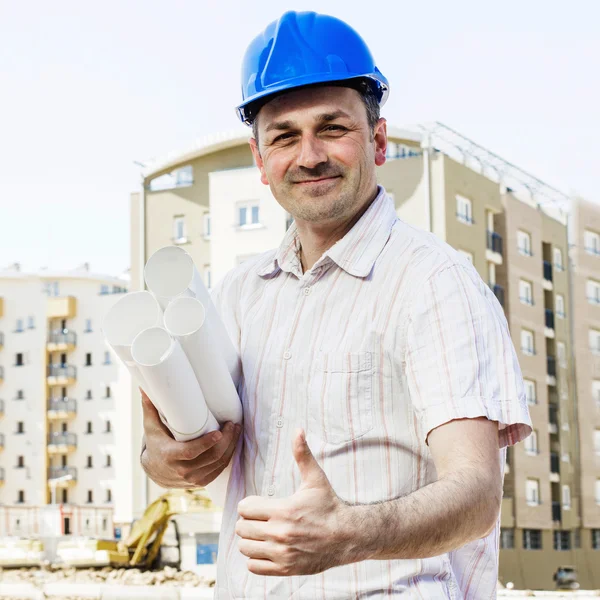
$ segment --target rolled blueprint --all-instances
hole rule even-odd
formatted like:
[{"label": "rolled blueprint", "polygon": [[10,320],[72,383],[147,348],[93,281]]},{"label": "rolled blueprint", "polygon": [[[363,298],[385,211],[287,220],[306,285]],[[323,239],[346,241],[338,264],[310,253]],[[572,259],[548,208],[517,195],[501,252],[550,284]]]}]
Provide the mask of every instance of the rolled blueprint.
[{"label": "rolled blueprint", "polygon": [[192,297],[178,297],[169,303],[164,314],[164,325],[166,330],[179,341],[193,369],[202,391],[208,408],[221,425],[228,421],[242,423],[242,406],[225,360],[221,339],[215,337],[210,329],[206,327],[206,312],[200,300]]},{"label": "rolled blueprint", "polygon": [[190,255],[184,250],[177,246],[168,246],[160,249],[151,255],[144,269],[144,278],[149,289],[155,296],[161,307],[165,310],[170,302],[180,296],[197,298],[202,304],[206,310],[205,328],[214,340],[219,340],[219,347],[235,386],[240,382],[241,370],[240,360],[223,323],[198,272]]},{"label": "rolled blueprint", "polygon": [[[177,441],[187,441],[219,429],[219,425],[207,406],[194,371],[180,344],[163,327],[153,327],[145,330],[136,336],[131,349],[132,357],[145,380],[149,382],[153,395],[152,400],[160,406],[166,420],[165,424]],[[224,506],[231,469],[231,463],[216,479],[205,487],[213,502],[220,507]]]},{"label": "rolled blueprint", "polygon": [[176,440],[181,441],[191,440],[211,431],[219,429],[218,423],[209,411],[193,369],[178,341],[173,339],[163,327],[150,327],[136,336],[131,348],[132,357],[144,380],[148,382],[153,394],[152,401],[159,405]]},{"label": "rolled blueprint", "polygon": [[151,397],[151,391],[134,361],[131,354],[131,346],[136,336],[144,330],[162,324],[162,310],[153,295],[146,291],[126,293],[111,307],[105,316],[102,325],[102,330],[106,341],[125,365],[139,385]]}]

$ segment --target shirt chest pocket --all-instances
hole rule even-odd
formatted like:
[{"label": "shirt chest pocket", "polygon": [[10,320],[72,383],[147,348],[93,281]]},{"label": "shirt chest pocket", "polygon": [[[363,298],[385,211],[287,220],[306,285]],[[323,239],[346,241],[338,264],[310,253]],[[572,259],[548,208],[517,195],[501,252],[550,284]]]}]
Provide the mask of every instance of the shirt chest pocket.
[{"label": "shirt chest pocket", "polygon": [[372,352],[358,352],[356,353],[324,353],[319,356],[316,367],[316,371],[311,391],[311,404],[309,417],[311,424],[326,443],[339,444],[358,439],[373,428],[372,389],[373,371]]}]

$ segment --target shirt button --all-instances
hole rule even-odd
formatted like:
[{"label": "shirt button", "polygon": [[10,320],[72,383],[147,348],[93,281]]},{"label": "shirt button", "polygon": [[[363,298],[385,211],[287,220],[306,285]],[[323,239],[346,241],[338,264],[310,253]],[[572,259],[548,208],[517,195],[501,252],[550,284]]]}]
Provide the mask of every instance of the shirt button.
[{"label": "shirt button", "polygon": [[284,352],[283,357],[285,360],[289,360],[290,359],[292,355],[291,351],[288,350]]},{"label": "shirt button", "polygon": [[273,496],[275,492],[275,487],[272,485],[271,485],[267,488],[267,492],[269,496]]},{"label": "shirt button", "polygon": [[279,428],[283,427],[284,419],[282,417],[278,417],[276,423],[277,427]]},{"label": "shirt button", "polygon": [[312,289],[311,287],[307,287],[305,288],[304,289],[304,295],[307,296],[311,293]]}]

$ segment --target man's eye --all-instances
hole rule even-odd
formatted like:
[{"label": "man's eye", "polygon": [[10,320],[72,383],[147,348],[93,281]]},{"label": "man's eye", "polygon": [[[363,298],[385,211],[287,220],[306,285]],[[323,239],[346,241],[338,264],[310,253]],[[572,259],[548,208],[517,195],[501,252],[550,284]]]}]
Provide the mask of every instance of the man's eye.
[{"label": "man's eye", "polygon": [[325,131],[345,131],[346,129],[345,127],[338,125],[330,125],[325,128]]},{"label": "man's eye", "polygon": [[278,136],[273,140],[273,142],[284,141],[288,139],[294,135],[291,133],[286,133]]}]

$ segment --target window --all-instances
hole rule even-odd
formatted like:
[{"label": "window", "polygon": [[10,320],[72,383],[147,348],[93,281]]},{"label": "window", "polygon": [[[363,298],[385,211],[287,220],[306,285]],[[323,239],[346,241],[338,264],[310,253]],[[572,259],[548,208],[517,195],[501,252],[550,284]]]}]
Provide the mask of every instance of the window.
[{"label": "window", "polygon": [[559,318],[565,318],[565,307],[564,296],[559,294],[557,294],[555,298],[555,308],[556,316]]},{"label": "window", "polygon": [[564,342],[557,342],[557,354],[559,365],[563,368],[567,367],[566,350],[566,346]]},{"label": "window", "polygon": [[525,450],[528,454],[533,455],[538,455],[538,437],[537,430],[532,430],[531,434],[524,440],[524,444]]},{"label": "window", "polygon": [[93,433],[92,426],[92,422],[90,421],[88,421],[86,427],[86,433],[89,434]]},{"label": "window", "polygon": [[540,498],[539,485],[539,480],[535,479],[526,479],[526,500],[528,505],[532,506],[536,506],[541,504]]},{"label": "window", "polygon": [[522,329],[521,334],[521,347],[523,354],[530,355],[530,356],[535,355],[534,333],[530,330]]},{"label": "window", "polygon": [[112,460],[111,455],[106,455],[106,459],[105,466],[107,467],[111,467],[112,465]]},{"label": "window", "polygon": [[86,468],[92,468],[93,466],[93,457],[90,455],[88,455],[87,458]]},{"label": "window", "polygon": [[457,194],[456,197],[456,201],[457,205],[456,212],[457,219],[461,222],[469,225],[474,223],[472,216],[472,204],[471,200]]},{"label": "window", "polygon": [[211,233],[211,218],[210,213],[205,213],[203,219],[203,237],[206,239],[210,239]]},{"label": "window", "polygon": [[469,261],[473,265],[474,257],[473,253],[464,250],[460,250],[460,248],[458,251],[461,255],[465,257],[467,261]]},{"label": "window", "polygon": [[17,463],[16,467],[19,468],[24,468],[25,466],[24,456],[18,456],[17,459]]},{"label": "window", "polygon": [[524,379],[524,384],[526,396],[527,401],[528,405],[533,405],[537,404],[536,384],[533,380]]},{"label": "window", "polygon": [[530,234],[520,230],[517,232],[517,236],[518,252],[526,256],[532,256],[532,249],[531,238]]},{"label": "window", "polygon": [[210,290],[212,287],[211,270],[210,265],[205,265],[204,270],[204,274],[206,287]]},{"label": "window", "polygon": [[188,241],[187,239],[186,228],[185,217],[180,215],[181,216],[175,216],[173,220],[173,238],[175,243],[184,243]]},{"label": "window", "polygon": [[109,286],[105,284],[102,284],[100,287],[100,295],[105,295],[109,294]]},{"label": "window", "polygon": [[92,490],[88,490],[87,497],[87,502],[89,503],[93,503],[93,492]]},{"label": "window", "polygon": [[567,530],[554,530],[553,533],[554,549],[560,551],[571,550],[571,532]]},{"label": "window", "polygon": [[600,455],[600,429],[595,429],[594,434],[594,447],[595,453],[596,455]]},{"label": "window", "polygon": [[106,386],[105,394],[105,398],[111,398],[111,390],[110,386]]},{"label": "window", "polygon": [[523,529],[523,548],[527,550],[542,550],[542,534],[541,530],[537,529]]},{"label": "window", "polygon": [[17,503],[20,504],[26,503],[25,502],[25,491],[23,490],[19,490],[18,493]]},{"label": "window", "polygon": [[18,434],[22,434],[25,433],[24,424],[24,422],[20,421],[18,421],[17,424],[17,429],[16,433]]},{"label": "window", "polygon": [[592,549],[596,550],[600,550],[600,529],[592,529],[591,531],[592,543]]},{"label": "window", "polygon": [[587,299],[590,304],[600,304],[600,283],[597,281],[588,278],[587,285]]},{"label": "window", "polygon": [[528,281],[524,280],[520,280],[519,285],[519,291],[520,301],[525,304],[533,306],[532,284]]},{"label": "window", "polygon": [[555,269],[559,271],[563,271],[564,269],[562,252],[560,248],[554,247],[553,250],[553,260]]},{"label": "window", "polygon": [[600,505],[600,478],[597,478],[595,484],[595,500],[596,504]]},{"label": "window", "polygon": [[33,316],[29,316],[28,319],[28,329],[34,329],[35,327],[35,321]]},{"label": "window", "polygon": [[111,503],[112,501],[112,491],[111,489],[107,489],[106,492],[106,501],[107,503]]},{"label": "window", "polygon": [[111,421],[109,420],[107,420],[105,426],[105,431],[106,433],[110,433],[111,431]]},{"label": "window", "polygon": [[592,231],[586,230],[584,233],[584,245],[586,250],[589,254],[596,255],[600,255],[600,235],[597,233]]},{"label": "window", "polygon": [[151,180],[149,184],[150,191],[157,191],[171,189],[179,187],[185,187],[193,185],[193,170],[192,165],[186,165],[186,166],[179,168]]},{"label": "window", "polygon": [[563,485],[562,488],[562,505],[563,509],[565,509],[569,510],[571,507],[571,498],[570,487],[567,485]]},{"label": "window", "polygon": [[238,227],[246,227],[259,224],[259,205],[256,201],[251,203],[241,203],[237,205],[238,217]]},{"label": "window", "polygon": [[590,329],[589,332],[589,339],[590,349],[593,354],[600,354],[600,330]]},{"label": "window", "polygon": [[20,400],[24,399],[24,390],[20,389],[18,391],[17,389],[16,399]]},{"label": "window", "polygon": [[503,549],[514,549],[515,545],[514,540],[514,529],[510,528],[501,528],[500,537],[500,547]]},{"label": "window", "polygon": [[92,354],[90,353],[86,353],[86,359],[85,366],[92,366]]},{"label": "window", "polygon": [[104,356],[104,365],[110,365],[111,363],[111,356],[109,351],[105,351]]},{"label": "window", "polygon": [[15,366],[22,366],[24,365],[23,358],[23,353],[16,353]]},{"label": "window", "polygon": [[23,319],[17,319],[16,321],[16,325],[15,332],[23,332],[24,330],[23,323]]},{"label": "window", "polygon": [[87,333],[92,332],[92,320],[90,319],[86,319],[85,324],[85,328],[84,332]]}]

